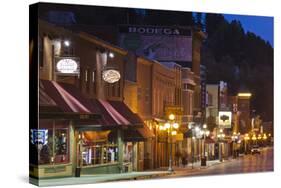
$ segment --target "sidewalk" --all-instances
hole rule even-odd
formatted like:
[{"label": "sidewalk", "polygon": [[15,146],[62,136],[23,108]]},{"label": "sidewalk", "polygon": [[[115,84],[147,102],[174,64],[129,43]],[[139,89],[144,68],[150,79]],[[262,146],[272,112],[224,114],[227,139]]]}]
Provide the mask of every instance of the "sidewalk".
[{"label": "sidewalk", "polygon": [[[230,157],[227,159],[222,161],[222,162],[218,160],[213,160],[207,161],[207,162],[206,166],[201,166],[201,161],[198,161],[192,164],[193,163],[187,163],[189,164],[184,167],[185,166],[173,166],[174,173],[175,173],[182,171],[191,170],[196,170],[205,169],[215,165],[217,165],[235,160],[234,158]],[[157,170],[161,170],[162,171],[167,170],[167,167],[160,167],[162,168],[158,168]]]},{"label": "sidewalk", "polygon": [[[39,182],[39,186],[54,186],[67,185],[84,184],[88,184],[105,182],[114,181],[126,180],[137,179],[149,179],[154,177],[163,176],[170,174],[170,173],[165,170],[166,171],[155,171],[135,172],[126,173],[114,174],[108,174],[88,175],[84,175],[80,177],[73,177],[59,178],[45,179],[41,179]],[[30,178],[30,183],[34,184],[37,180]]]}]

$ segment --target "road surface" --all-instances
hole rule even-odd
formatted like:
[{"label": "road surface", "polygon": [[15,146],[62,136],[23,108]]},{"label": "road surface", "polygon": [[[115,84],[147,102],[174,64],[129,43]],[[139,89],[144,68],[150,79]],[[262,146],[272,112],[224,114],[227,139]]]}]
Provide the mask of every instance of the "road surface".
[{"label": "road surface", "polygon": [[229,174],[242,173],[263,172],[273,171],[274,167],[273,162],[273,148],[263,148],[261,152],[261,154],[257,154],[253,155],[250,154],[226,161],[222,163],[211,166],[207,168],[199,169],[200,168],[194,169],[176,169],[174,174],[167,176],[162,177],[160,178],[174,177],[197,176],[208,175]]}]

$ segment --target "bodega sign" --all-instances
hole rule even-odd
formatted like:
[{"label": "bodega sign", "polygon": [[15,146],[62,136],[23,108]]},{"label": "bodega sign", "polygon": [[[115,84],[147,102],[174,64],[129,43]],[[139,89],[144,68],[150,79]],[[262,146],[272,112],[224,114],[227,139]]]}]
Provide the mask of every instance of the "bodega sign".
[{"label": "bodega sign", "polygon": [[187,28],[173,27],[169,27],[151,26],[136,26],[130,25],[132,26],[119,26],[119,32],[122,33],[134,33],[146,35],[174,35],[179,36],[177,35],[187,36],[191,36],[191,30]]},{"label": "bodega sign", "polygon": [[55,60],[55,70],[57,74],[72,75],[74,75],[79,74],[80,70],[80,63],[78,58],[70,57],[57,57]]}]

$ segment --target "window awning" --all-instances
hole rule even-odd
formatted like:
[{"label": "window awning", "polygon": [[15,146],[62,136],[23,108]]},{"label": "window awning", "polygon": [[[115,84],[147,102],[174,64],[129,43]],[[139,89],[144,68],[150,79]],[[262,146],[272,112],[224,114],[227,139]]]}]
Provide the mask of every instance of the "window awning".
[{"label": "window awning", "polygon": [[[47,102],[44,101],[51,101],[49,105],[54,105],[61,109],[61,115],[65,116],[67,114],[72,113],[85,115],[86,118],[88,114],[93,114],[100,115],[100,118],[94,118],[93,117],[94,121],[88,121],[84,119],[83,121],[76,121],[76,125],[81,126],[99,125],[105,127],[115,127],[117,128],[121,126],[130,127],[138,127],[140,128],[144,126],[142,119],[135,113],[133,113],[125,103],[121,101],[109,101],[97,99],[90,99],[84,96],[74,85],[65,83],[59,83],[54,81],[44,80],[40,80],[41,85],[40,89],[43,94],[44,90],[44,96],[42,95],[42,99],[39,99],[40,109],[43,109],[40,113],[41,115],[47,112],[41,106]],[[57,112],[53,115],[59,116]],[[44,99],[47,98],[48,100]]]}]

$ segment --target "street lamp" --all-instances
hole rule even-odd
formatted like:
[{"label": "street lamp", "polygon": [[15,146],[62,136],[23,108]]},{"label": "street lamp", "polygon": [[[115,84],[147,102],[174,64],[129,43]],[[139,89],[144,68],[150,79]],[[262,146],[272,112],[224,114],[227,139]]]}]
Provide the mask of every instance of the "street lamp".
[{"label": "street lamp", "polygon": [[175,122],[174,123],[175,117],[175,115],[173,114],[171,114],[167,117],[169,118],[168,123],[167,121],[164,125],[164,130],[168,129],[167,130],[168,134],[168,140],[170,140],[170,145],[169,162],[169,166],[168,170],[169,172],[173,172],[172,163],[172,136],[173,136],[177,135],[177,131],[175,131],[179,128],[179,124]]},{"label": "street lamp", "polygon": [[220,129],[218,134],[217,137],[219,141],[219,159],[222,163],[223,160],[222,157],[223,159],[222,154],[222,144],[221,146],[223,139],[224,141],[225,135],[223,132],[223,129]]},{"label": "street lamp", "polygon": [[205,136],[204,137],[203,153],[203,157],[201,159],[201,166],[206,166],[206,156],[205,152],[206,154],[205,149],[206,145],[205,143],[206,139],[206,135],[208,137],[210,133],[209,129],[208,131],[207,129],[207,125],[205,124],[204,123],[203,128],[201,131],[201,135]]},{"label": "street lamp", "polygon": [[188,128],[192,130],[192,144],[191,142],[192,149],[191,147],[192,151],[192,167],[193,169],[194,157],[194,141],[196,140],[196,136],[200,133],[201,133],[200,127],[198,126],[194,123],[189,123]]},{"label": "street lamp", "polygon": [[233,143],[233,147],[232,145],[233,149],[233,157],[236,158],[237,156],[237,150],[236,146],[237,148],[236,143],[238,142],[240,133],[233,132],[232,139]]},{"label": "street lamp", "polygon": [[245,154],[247,154],[248,150],[247,146],[248,142],[248,140],[250,140],[249,134],[247,132],[247,135],[246,133],[244,138],[245,144],[244,142],[245,146],[244,145],[245,149],[244,147],[245,152],[244,150]]}]

